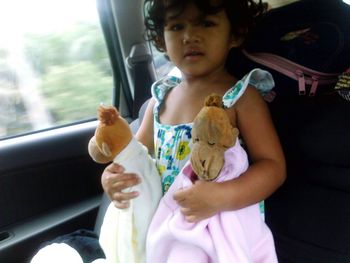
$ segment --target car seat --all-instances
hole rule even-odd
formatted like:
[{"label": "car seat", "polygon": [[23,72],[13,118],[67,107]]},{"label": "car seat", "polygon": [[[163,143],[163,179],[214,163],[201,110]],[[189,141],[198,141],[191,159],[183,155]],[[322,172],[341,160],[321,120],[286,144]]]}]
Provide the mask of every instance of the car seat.
[{"label": "car seat", "polygon": [[[319,87],[315,96],[298,96],[298,83],[290,85],[287,78],[280,77],[277,72],[270,70],[276,81],[276,98],[268,105],[285,154],[287,165],[287,178],[285,184],[265,202],[266,221],[274,235],[278,257],[280,263],[350,263],[350,142],[349,138],[350,120],[350,102],[341,97],[334,89],[334,84],[326,88]],[[271,12],[267,21],[273,28],[265,28],[265,40],[270,41],[266,36],[269,31],[275,32],[283,26],[294,28],[296,23],[306,24],[309,19],[312,23],[316,18],[321,22],[335,25],[340,33],[340,47],[332,58],[335,65],[341,65],[345,67],[336,72],[343,72],[350,64],[349,34],[350,12],[350,7],[341,1],[303,0]],[[261,65],[249,63],[236,56],[230,61],[228,70],[238,78],[253,68]],[[260,42],[253,33],[251,44],[257,48],[262,49]],[[281,97],[277,91],[295,91],[294,95],[289,93]],[[327,38],[327,42],[331,47],[337,40],[333,38]],[[325,62],[324,58],[315,56],[313,62]],[[321,45],[317,47],[325,54],[326,46]],[[292,50],[288,55],[294,55],[298,51]],[[272,52],[264,50],[258,52]],[[271,49],[272,44],[266,47]]]}]

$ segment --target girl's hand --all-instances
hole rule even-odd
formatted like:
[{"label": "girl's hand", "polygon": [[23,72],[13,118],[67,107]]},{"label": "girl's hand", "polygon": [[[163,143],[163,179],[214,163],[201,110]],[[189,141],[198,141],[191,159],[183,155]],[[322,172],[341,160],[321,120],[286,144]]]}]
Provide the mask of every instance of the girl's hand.
[{"label": "girl's hand", "polygon": [[124,189],[137,185],[141,182],[140,178],[134,173],[124,173],[124,167],[116,163],[112,163],[106,167],[101,177],[102,186],[104,190],[117,208],[123,209],[129,207],[129,200],[130,200],[138,196],[140,194],[136,191],[130,192],[123,192]]},{"label": "girl's hand", "polygon": [[216,197],[217,191],[220,191],[218,183],[204,181],[202,180],[197,180],[192,187],[180,190],[177,191],[174,195],[174,200],[178,203],[181,208],[181,211],[185,217],[187,221],[193,223],[210,217],[214,215],[220,211],[220,206]]}]

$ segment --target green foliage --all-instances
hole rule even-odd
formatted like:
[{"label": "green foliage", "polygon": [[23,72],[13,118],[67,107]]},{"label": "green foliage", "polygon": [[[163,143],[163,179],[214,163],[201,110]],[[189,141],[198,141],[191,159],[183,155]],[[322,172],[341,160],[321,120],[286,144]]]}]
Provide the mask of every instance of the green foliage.
[{"label": "green foliage", "polygon": [[73,65],[52,67],[50,71],[44,77],[41,87],[47,106],[52,114],[54,119],[57,124],[62,124],[82,120],[87,118],[87,116],[94,117],[96,116],[97,108],[100,102],[111,104],[112,92],[112,79],[110,76],[106,76],[97,66],[90,62],[81,62]]},{"label": "green foliage", "polygon": [[100,102],[111,104],[113,84],[111,67],[106,48],[100,28],[96,25],[87,23],[79,23],[63,32],[56,32],[55,34],[29,35],[26,36],[26,42],[25,55],[38,77],[42,79],[40,89],[46,104],[56,124],[64,124],[85,119],[89,117],[95,117],[97,108]]},{"label": "green foliage", "polygon": [[27,59],[31,64],[35,71],[39,75],[45,75],[50,69],[51,66],[64,65],[69,65],[76,62],[85,61],[89,61],[97,65],[101,70],[107,74],[111,74],[109,60],[107,56],[106,47],[102,35],[98,26],[93,24],[83,23],[73,25],[66,31],[47,34],[30,34],[26,35],[26,43],[25,52]]}]

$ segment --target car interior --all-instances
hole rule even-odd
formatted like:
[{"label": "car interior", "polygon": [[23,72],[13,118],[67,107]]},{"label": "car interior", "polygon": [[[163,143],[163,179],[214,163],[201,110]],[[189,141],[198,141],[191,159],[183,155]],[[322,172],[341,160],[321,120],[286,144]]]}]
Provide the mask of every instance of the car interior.
[{"label": "car interior", "polygon": [[[9,133],[14,122],[18,123],[22,120],[19,115],[6,127],[5,122],[11,117],[10,106],[5,108],[5,100],[14,94],[6,81],[10,81],[3,60],[5,56],[0,43],[0,105],[1,114],[0,121],[0,262],[28,262],[44,242],[80,229],[93,230],[98,235],[109,200],[101,185],[101,175],[106,165],[98,164],[91,159],[86,149],[97,125],[96,112],[101,99],[93,92],[92,110],[83,118],[47,126],[34,126],[28,130]],[[296,95],[282,94],[268,104],[287,159],[287,180],[280,189],[265,201],[266,222],[273,232],[279,263],[350,263],[350,141],[348,137],[350,102],[337,93],[330,94],[328,85],[324,93],[320,86],[315,96],[299,95],[296,81],[289,84],[277,71],[271,70],[278,88],[292,90],[295,85]],[[108,61],[110,82],[107,102],[116,106],[120,112],[128,121],[135,133],[140,123],[151,94],[150,87],[154,81],[168,74],[178,74],[166,57],[147,42],[144,35],[143,0],[90,0],[80,1],[73,13],[81,12],[89,1],[97,17],[97,24],[101,34],[101,42],[106,54],[104,62]],[[317,20],[341,26],[336,28],[342,33],[339,41],[343,48],[332,59],[337,62],[339,73],[345,72],[350,65],[350,3],[346,1],[328,1],[319,0],[281,1],[269,1],[270,12],[261,28],[270,30],[301,20],[305,23]],[[241,50],[233,50],[238,59],[228,63],[229,70],[238,78],[258,65],[247,61]],[[254,50],[253,43],[266,43],[266,35],[256,30],[256,36],[247,41],[247,50]],[[85,111],[85,90],[78,93],[83,99],[73,103],[77,110]],[[35,9],[46,8],[45,1],[28,1]],[[8,28],[16,30],[28,22],[18,18],[13,27],[8,23]],[[20,98],[16,97],[16,106],[22,115],[27,104],[19,104]],[[91,82],[89,70],[79,82]],[[58,59],[70,52],[58,50]],[[31,91],[21,97],[33,98],[35,94]],[[102,82],[97,82],[85,87],[93,89]],[[61,16],[70,8],[69,0]],[[328,39],[327,45],[334,42],[334,37]],[[37,108],[41,107],[38,102],[34,102]],[[321,48],[321,52],[327,52],[326,48]],[[0,35],[4,29],[0,26]],[[83,56],[81,49],[77,52]],[[9,10],[16,11],[18,7]]]}]

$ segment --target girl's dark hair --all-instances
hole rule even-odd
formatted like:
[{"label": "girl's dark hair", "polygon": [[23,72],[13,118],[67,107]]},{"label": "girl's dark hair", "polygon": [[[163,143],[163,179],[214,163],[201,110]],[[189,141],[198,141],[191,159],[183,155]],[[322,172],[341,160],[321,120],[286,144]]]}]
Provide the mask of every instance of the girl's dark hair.
[{"label": "girl's dark hair", "polygon": [[245,36],[250,28],[254,25],[255,19],[265,12],[268,6],[260,0],[256,1],[252,0],[145,0],[144,5],[144,18],[146,29],[146,39],[152,42],[159,51],[164,51],[164,30],[166,13],[170,10],[175,11],[176,14],[180,15],[189,3],[193,3],[199,9],[202,14],[207,15],[218,13],[223,10],[225,11],[230,22],[232,35],[239,39],[244,39]]}]

